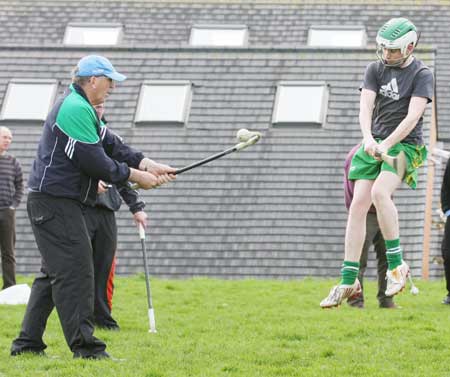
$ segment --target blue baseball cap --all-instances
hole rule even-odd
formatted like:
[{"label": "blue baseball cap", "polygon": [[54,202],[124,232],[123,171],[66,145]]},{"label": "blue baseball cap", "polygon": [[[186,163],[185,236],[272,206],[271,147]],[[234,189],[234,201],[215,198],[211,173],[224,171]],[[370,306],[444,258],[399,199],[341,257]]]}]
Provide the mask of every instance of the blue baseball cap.
[{"label": "blue baseball cap", "polygon": [[78,71],[76,75],[80,77],[101,76],[105,76],[113,80],[118,82],[126,80],[126,76],[119,73],[115,69],[111,63],[108,59],[102,56],[96,55],[89,55],[84,57],[77,63]]}]

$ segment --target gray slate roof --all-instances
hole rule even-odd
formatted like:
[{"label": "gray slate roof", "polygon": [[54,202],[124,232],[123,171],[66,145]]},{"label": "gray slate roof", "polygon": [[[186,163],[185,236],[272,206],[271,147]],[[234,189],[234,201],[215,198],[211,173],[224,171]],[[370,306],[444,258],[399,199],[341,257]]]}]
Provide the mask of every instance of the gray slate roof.
[{"label": "gray slate roof", "polygon": [[[107,115],[111,126],[129,143],[155,159],[181,166],[226,148],[235,143],[234,136],[237,128],[259,129],[264,135],[262,141],[251,148],[180,176],[174,184],[144,193],[151,220],[148,234],[152,273],[167,276],[205,275],[227,277],[251,276],[266,277],[337,276],[343,255],[343,241],[346,217],[342,191],[342,165],[346,152],[361,138],[358,123],[359,84],[367,63],[375,58],[373,49],[312,49],[304,47],[309,25],[335,22],[341,24],[358,22],[367,26],[369,40],[373,40],[377,29],[388,18],[397,15],[409,16],[423,31],[422,44],[439,47],[437,56],[431,48],[419,49],[418,54],[438,74],[439,136],[446,135],[446,116],[450,116],[450,104],[446,103],[446,49],[444,35],[434,31],[427,17],[437,20],[449,13],[449,7],[435,4],[406,6],[370,4],[345,5],[295,3],[257,4],[245,2],[202,4],[187,2],[83,2],[83,6],[67,2],[36,1],[30,2],[2,1],[0,7],[0,101],[11,78],[56,78],[61,82],[60,91],[68,84],[70,71],[80,57],[94,51],[105,55],[130,78],[118,87],[108,101]],[[325,80],[330,86],[330,99],[326,125],[322,128],[272,128],[271,119],[276,83],[282,80]],[[141,81],[154,79],[175,79],[190,80],[195,84],[188,127],[136,126],[133,121]],[[416,274],[420,272],[422,252],[427,167],[421,170],[421,184],[416,192],[404,189],[397,195],[400,211],[402,242]],[[66,23],[84,21],[87,13],[104,11],[105,21],[125,24],[125,37],[120,47],[91,49],[60,46]],[[186,46],[190,24],[219,23],[249,24],[251,47],[243,49],[195,49]],[[124,208],[118,214],[119,236],[119,273],[142,271],[139,240],[129,214]],[[22,203],[17,220],[18,237],[17,254],[19,272],[35,272],[38,268],[39,258]],[[15,139],[12,150],[28,173],[40,131],[40,124],[2,122],[13,129]],[[440,236],[435,230],[432,253],[436,254]],[[428,108],[425,125],[429,129],[431,112]],[[433,277],[441,273],[440,268],[432,266]]]}]

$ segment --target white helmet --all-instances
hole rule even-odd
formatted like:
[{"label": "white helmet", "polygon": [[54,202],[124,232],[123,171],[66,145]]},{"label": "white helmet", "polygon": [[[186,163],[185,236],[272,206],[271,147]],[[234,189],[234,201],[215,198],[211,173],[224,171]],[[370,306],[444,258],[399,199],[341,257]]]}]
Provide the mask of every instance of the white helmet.
[{"label": "white helmet", "polygon": [[[418,35],[416,27],[412,22],[405,18],[392,18],[381,27],[377,34],[376,40],[377,44],[377,56],[386,66],[399,66],[403,64],[410,55],[412,51],[408,51],[408,48],[412,43],[415,48],[418,41]],[[403,57],[393,64],[388,64],[383,56],[383,49],[399,49]]]}]

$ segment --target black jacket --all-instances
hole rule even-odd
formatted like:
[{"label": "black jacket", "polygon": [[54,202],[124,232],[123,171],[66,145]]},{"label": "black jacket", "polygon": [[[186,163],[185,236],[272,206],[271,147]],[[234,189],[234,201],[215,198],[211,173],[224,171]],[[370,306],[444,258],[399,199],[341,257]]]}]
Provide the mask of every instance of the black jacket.
[{"label": "black jacket", "polygon": [[444,213],[450,209],[450,158],[447,162],[447,163],[443,179],[443,182],[441,188],[441,208]]},{"label": "black jacket", "polygon": [[28,185],[31,191],[43,192],[54,196],[75,199],[86,204],[92,205],[96,202],[98,179],[114,184],[126,183],[130,173],[129,167],[138,168],[140,162],[145,156],[141,153],[136,151],[124,144],[119,137],[102,125],[94,109],[88,101],[83,89],[73,83],[63,97],[57,101],[45,122],[36,157],[31,170]]}]

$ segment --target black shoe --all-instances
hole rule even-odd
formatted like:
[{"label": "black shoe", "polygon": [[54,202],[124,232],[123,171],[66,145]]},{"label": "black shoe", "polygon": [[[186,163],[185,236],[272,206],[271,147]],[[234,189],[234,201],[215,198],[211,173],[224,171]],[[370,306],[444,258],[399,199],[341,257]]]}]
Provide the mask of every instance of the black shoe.
[{"label": "black shoe", "polygon": [[352,307],[362,309],[364,309],[364,297],[362,293],[362,292],[358,294],[347,299],[347,304]]},{"label": "black shoe", "polygon": [[347,300],[348,305],[354,308],[364,309],[364,301],[358,300]]},{"label": "black shoe", "polygon": [[40,350],[31,348],[22,348],[24,349],[19,349],[11,350],[10,352],[10,356],[17,356],[27,354],[31,354],[37,356],[46,356],[46,354],[44,350]]},{"label": "black shoe", "polygon": [[94,319],[94,324],[96,328],[102,329],[115,331],[119,331],[120,327],[116,321],[111,317],[102,317],[98,318],[98,317]]},{"label": "black shoe", "polygon": [[450,296],[446,296],[442,301],[442,304],[449,305],[450,305]]},{"label": "black shoe", "polygon": [[120,331],[120,326],[116,324],[104,324],[96,323],[95,326],[100,329],[104,330],[115,331]]},{"label": "black shoe", "polygon": [[388,301],[386,302],[382,302],[379,304],[379,308],[390,309],[401,309],[401,307],[396,304],[392,301]]},{"label": "black shoe", "polygon": [[103,351],[91,354],[82,354],[81,352],[77,351],[75,352],[74,353],[73,358],[91,359],[94,360],[109,359],[110,357],[110,355],[105,351]]}]

